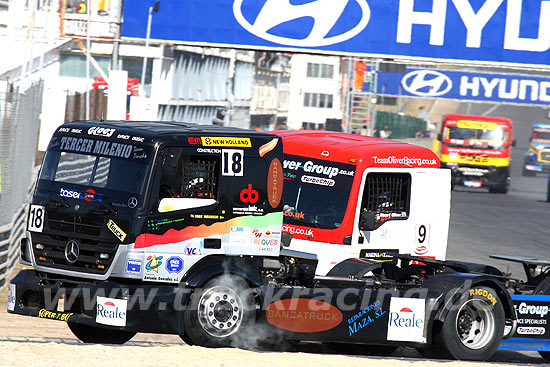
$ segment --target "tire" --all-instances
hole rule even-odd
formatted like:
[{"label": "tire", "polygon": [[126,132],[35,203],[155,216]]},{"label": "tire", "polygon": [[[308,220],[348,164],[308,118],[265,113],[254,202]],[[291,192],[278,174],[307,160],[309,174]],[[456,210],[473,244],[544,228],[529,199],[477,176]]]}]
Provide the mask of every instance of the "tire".
[{"label": "tire", "polygon": [[538,351],[538,352],[541,356],[543,358],[547,361],[550,361],[550,351]]},{"label": "tire", "polygon": [[[247,337],[246,332],[255,320],[255,303],[250,289],[241,278],[223,276],[211,280],[201,289],[197,289],[192,295],[187,309],[184,314],[184,322],[185,338],[193,344],[206,347],[221,347],[246,345]],[[254,340],[253,331],[250,339]]]},{"label": "tire", "polygon": [[536,172],[527,170],[524,167],[522,171],[522,176],[529,177],[531,177],[536,176]]},{"label": "tire", "polygon": [[88,325],[72,323],[68,323],[68,326],[72,333],[81,341],[85,343],[108,344],[124,344],[133,338],[136,334],[136,332],[131,332],[127,331],[106,329]]},{"label": "tire", "polygon": [[504,310],[496,292],[493,288],[479,286],[474,288],[477,292],[470,296],[470,290],[463,293],[461,297],[452,307],[445,319],[439,331],[434,333],[432,346],[429,351],[440,351],[440,357],[444,357],[465,360],[473,360],[480,361],[488,359],[494,354],[502,340],[504,329],[505,319]]},{"label": "tire", "polygon": [[186,335],[188,334],[181,334],[179,336],[184,343],[190,346],[193,346],[194,344],[192,340]]}]

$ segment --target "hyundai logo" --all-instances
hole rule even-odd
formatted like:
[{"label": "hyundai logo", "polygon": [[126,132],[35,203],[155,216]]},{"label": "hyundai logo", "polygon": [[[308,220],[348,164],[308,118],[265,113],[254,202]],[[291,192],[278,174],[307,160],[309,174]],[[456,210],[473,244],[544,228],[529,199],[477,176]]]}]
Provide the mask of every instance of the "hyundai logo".
[{"label": "hyundai logo", "polygon": [[[258,0],[234,0],[233,7],[234,16],[241,26],[251,33],[265,40],[290,46],[309,47],[325,46],[343,42],[359,34],[367,25],[370,19],[370,9],[366,0],[319,0],[302,4],[294,5],[288,0],[266,0],[254,20],[248,20],[254,16],[246,13],[258,5]],[[312,18],[313,24],[308,35],[296,35],[296,30],[300,31],[297,26],[286,36],[280,34],[286,32],[278,28],[279,35],[274,35],[274,29],[279,26],[302,18],[307,20]],[[343,15],[353,11],[359,15],[350,19],[357,19],[357,23],[349,26],[345,29],[341,29],[339,22]],[[353,4],[359,5],[354,7],[347,6]],[[243,3],[245,11],[243,13]],[[338,28],[334,27],[338,24]]]},{"label": "hyundai logo", "polygon": [[77,240],[70,239],[67,243],[65,249],[65,258],[70,265],[74,264],[78,259],[80,252],[79,244]]},{"label": "hyundai logo", "polygon": [[433,70],[415,70],[405,75],[402,80],[403,88],[408,92],[414,95],[425,97],[435,97],[445,95],[452,87],[452,82],[450,78],[444,74]]}]

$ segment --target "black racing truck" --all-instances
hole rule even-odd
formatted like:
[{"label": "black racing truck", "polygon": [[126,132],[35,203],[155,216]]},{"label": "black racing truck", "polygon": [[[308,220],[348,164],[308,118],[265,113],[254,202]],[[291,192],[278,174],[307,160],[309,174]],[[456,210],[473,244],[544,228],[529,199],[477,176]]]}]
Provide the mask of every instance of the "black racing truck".
[{"label": "black racing truck", "polygon": [[[287,249],[291,236],[283,232],[283,138],[276,135],[233,128],[170,122],[82,121],[63,124],[54,134],[46,152],[29,209],[27,236],[21,240],[21,261],[33,268],[21,271],[9,284],[8,312],[66,322],[71,331],[83,342],[124,344],[138,332],[178,334],[186,343],[212,347],[222,346],[275,345],[284,342],[319,341],[336,345],[358,345],[386,352],[401,346],[415,347],[424,355],[476,360],[488,359],[498,348],[502,339],[513,335],[517,326],[515,310],[502,273],[491,267],[396,254],[389,261],[361,258],[346,259],[335,265],[325,276],[316,276],[317,256]],[[375,228],[378,208],[363,211],[357,224],[366,233]]]}]

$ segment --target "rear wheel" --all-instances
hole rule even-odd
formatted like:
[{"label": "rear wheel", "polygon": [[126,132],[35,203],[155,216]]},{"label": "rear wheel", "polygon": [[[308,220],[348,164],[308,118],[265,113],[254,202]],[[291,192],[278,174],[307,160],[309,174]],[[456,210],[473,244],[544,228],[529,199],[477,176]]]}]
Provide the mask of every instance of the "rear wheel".
[{"label": "rear wheel", "polygon": [[484,287],[475,287],[463,293],[460,299],[454,304],[441,325],[440,329],[433,332],[433,345],[427,350],[419,350],[423,355],[427,354],[431,356],[470,360],[485,360],[491,357],[497,349],[503,337],[505,319],[503,307],[496,293],[492,288]]},{"label": "rear wheel", "polygon": [[68,323],[68,326],[72,333],[80,340],[85,343],[112,344],[124,344],[135,336],[137,332],[133,332],[117,330],[105,329],[88,325],[72,323]]},{"label": "rear wheel", "polygon": [[255,320],[255,303],[250,289],[243,280],[233,277],[229,279],[223,278],[212,279],[202,288],[193,293],[187,310],[184,314],[185,341],[194,344],[207,347],[223,347],[238,344],[246,338],[245,331]]},{"label": "rear wheel", "polygon": [[538,352],[545,360],[550,361],[550,351],[538,351]]},{"label": "rear wheel", "polygon": [[531,177],[536,175],[536,172],[535,171],[531,171],[524,168],[523,167],[522,174],[522,175],[527,177]]}]

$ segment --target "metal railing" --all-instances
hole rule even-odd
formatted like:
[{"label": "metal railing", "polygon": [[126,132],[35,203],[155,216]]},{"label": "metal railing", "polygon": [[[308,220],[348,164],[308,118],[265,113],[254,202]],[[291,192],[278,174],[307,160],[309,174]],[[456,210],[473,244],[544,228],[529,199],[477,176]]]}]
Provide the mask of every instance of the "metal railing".
[{"label": "metal railing", "polygon": [[0,287],[4,286],[8,279],[7,278],[17,263],[20,250],[19,241],[24,235],[26,224],[26,210],[29,200],[30,190],[34,181],[35,163],[40,122],[39,118],[41,111],[42,104],[43,82],[37,82],[24,91],[15,89],[8,85],[5,90],[0,90],[0,249]]}]

